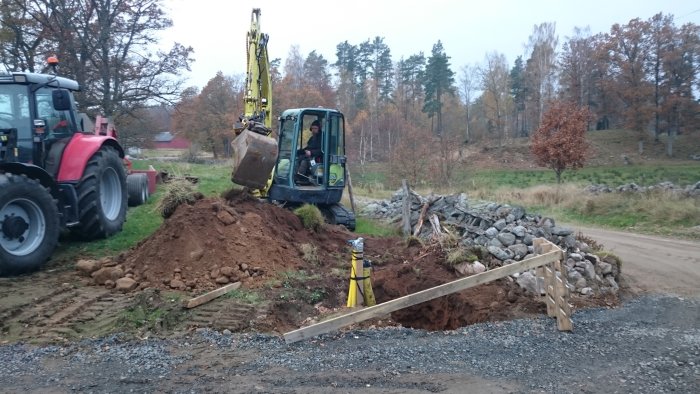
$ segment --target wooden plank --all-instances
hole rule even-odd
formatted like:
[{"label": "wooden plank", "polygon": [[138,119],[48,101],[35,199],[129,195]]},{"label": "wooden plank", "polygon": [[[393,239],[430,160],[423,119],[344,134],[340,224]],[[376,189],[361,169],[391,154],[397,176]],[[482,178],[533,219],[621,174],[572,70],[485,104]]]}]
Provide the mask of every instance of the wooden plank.
[{"label": "wooden plank", "polygon": [[555,245],[544,238],[537,238],[533,240],[533,244],[535,253],[539,254],[543,254],[549,252],[554,248],[558,248]]},{"label": "wooden plank", "polygon": [[284,334],[284,338],[287,343],[291,343],[322,334],[356,323],[392,312],[472,287],[547,264],[562,258],[563,252],[557,247],[554,251],[518,262],[500,267],[483,273],[460,279],[386,302],[381,304],[356,311],[306,327],[295,330]]},{"label": "wooden plank", "polygon": [[[559,260],[552,264],[553,268],[550,272],[551,276],[551,282],[548,286],[547,304],[549,313],[550,303],[553,309],[553,315],[557,321],[557,326],[560,331],[572,331],[573,325],[571,318],[571,308],[568,302],[569,294],[569,290],[565,283],[566,279],[566,274],[562,267],[561,261]],[[547,266],[545,269],[550,270]]]},{"label": "wooden plank", "polygon": [[560,287],[557,283],[557,273],[552,269],[554,264],[546,266],[550,271],[550,286],[551,305],[552,313],[550,316],[556,317],[558,322],[560,318],[561,311],[557,304],[557,300],[559,299],[560,295]]},{"label": "wooden plank", "polygon": [[555,311],[556,305],[555,299],[554,282],[553,276],[555,275],[548,264],[548,265],[543,266],[545,289],[546,296],[545,300],[547,311],[547,315],[551,317],[557,316]]},{"label": "wooden plank", "polygon": [[197,297],[193,298],[186,302],[185,308],[189,309],[201,305],[214,299],[230,291],[240,288],[242,282],[236,282],[224,286],[215,290],[209,292]]},{"label": "wooden plank", "polygon": [[558,312],[557,319],[557,326],[558,330],[563,331],[572,331],[573,329],[573,324],[568,314],[564,313],[561,309],[559,314]]}]

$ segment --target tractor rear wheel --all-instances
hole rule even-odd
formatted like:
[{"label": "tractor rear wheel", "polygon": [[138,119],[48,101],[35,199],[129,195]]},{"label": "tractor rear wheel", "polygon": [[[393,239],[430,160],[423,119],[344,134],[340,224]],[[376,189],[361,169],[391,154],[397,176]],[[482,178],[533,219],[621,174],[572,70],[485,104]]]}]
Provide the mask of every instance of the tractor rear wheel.
[{"label": "tractor rear wheel", "polygon": [[127,174],[126,182],[128,198],[128,206],[136,206],[144,204],[147,200],[149,196],[148,193],[148,178],[146,174],[142,173]]},{"label": "tractor rear wheel", "polygon": [[6,173],[0,173],[0,274],[18,274],[35,270],[45,263],[56,248],[60,232],[58,210],[56,202],[46,188],[39,184],[37,180],[28,178],[24,175],[18,175]]},{"label": "tractor rear wheel", "polygon": [[126,173],[121,159],[114,148],[103,146],[88,161],[82,177],[76,187],[78,196],[79,216],[79,224],[71,229],[84,239],[89,240],[107,237],[121,231],[126,215],[127,202]]}]

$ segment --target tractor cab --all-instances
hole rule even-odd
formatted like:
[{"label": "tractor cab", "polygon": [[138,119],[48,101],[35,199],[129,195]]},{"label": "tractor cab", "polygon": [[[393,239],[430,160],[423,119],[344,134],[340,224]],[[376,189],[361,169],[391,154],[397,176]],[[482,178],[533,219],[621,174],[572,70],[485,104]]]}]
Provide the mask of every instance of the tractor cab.
[{"label": "tractor cab", "polygon": [[78,84],[74,81],[52,75],[29,73],[6,73],[0,75],[0,138],[14,143],[2,145],[6,147],[12,146],[11,150],[5,149],[1,154],[0,161],[11,162],[30,163],[46,169],[50,149],[56,142],[70,139],[78,130],[78,119],[76,118],[72,91],[78,90]]},{"label": "tractor cab", "polygon": [[[279,120],[278,158],[269,195],[270,199],[298,203],[331,204],[340,202],[345,184],[345,167],[346,163],[344,129],[344,117],[338,110],[320,108],[285,110]],[[318,131],[311,130],[318,127]],[[317,132],[319,136],[312,136]]]}]

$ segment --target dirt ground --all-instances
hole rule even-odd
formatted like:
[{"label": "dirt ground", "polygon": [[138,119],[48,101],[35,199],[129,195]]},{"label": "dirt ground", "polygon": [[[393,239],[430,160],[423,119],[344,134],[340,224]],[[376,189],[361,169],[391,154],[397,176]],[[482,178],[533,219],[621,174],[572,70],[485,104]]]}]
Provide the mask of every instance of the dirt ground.
[{"label": "dirt ground", "polygon": [[[201,199],[192,205],[181,205],[159,230],[132,249],[115,258],[112,263],[131,273],[140,287],[125,294],[95,283],[75,270],[75,261],[55,261],[39,272],[14,278],[0,278],[0,344],[11,346],[15,342],[76,344],[81,338],[104,338],[115,332],[126,333],[137,347],[150,337],[192,338],[200,327],[215,329],[225,337],[225,331],[280,334],[345,311],[351,249],[346,241],[359,236],[338,226],[324,226],[320,232],[307,231],[293,212],[234,193],[225,199]],[[178,392],[195,386],[216,392],[258,392],[268,388],[280,392],[326,392],[337,386],[341,391],[386,392],[464,392],[465,386],[476,392],[521,392],[514,378],[485,380],[479,373],[386,375],[376,371],[365,371],[360,386],[343,371],[337,370],[307,374],[282,368],[232,375],[229,369],[256,363],[260,351],[213,347],[209,342],[191,343],[189,339],[171,346],[170,353],[187,358],[170,380],[127,378],[135,373],[124,366],[124,360],[108,358],[94,366],[89,362],[76,367],[64,356],[47,363],[60,393],[75,387],[112,391],[133,387],[138,391]],[[362,328],[399,325],[430,330],[446,330],[475,323],[545,315],[543,300],[522,292],[514,282],[504,279],[447,296],[359,324]],[[696,296],[700,259],[697,245],[603,230],[576,228],[603,243],[623,258],[623,295],[645,292],[672,292]],[[365,238],[365,257],[373,262],[373,288],[379,303],[459,278],[446,264],[444,253],[434,244],[407,246],[401,238]],[[182,301],[223,285],[223,279],[242,281],[241,289],[190,310],[182,309]],[[11,384],[19,391],[46,392],[46,379],[33,374]],[[575,310],[591,306],[617,306],[618,298],[595,299],[574,297]],[[347,349],[330,350],[337,341],[310,341],[309,348],[329,346],[328,351],[343,354]],[[416,340],[418,355],[433,339],[429,336]],[[584,380],[582,392],[604,392]],[[386,338],[379,340],[384,346],[402,346],[400,336],[394,345],[386,345]],[[102,353],[111,346],[100,346]]]},{"label": "dirt ground", "polygon": [[[78,274],[73,268],[74,262],[53,262],[46,270],[21,277],[0,279],[0,343],[30,338],[35,341],[67,340],[102,335],[115,331],[132,331],[137,335],[164,334],[201,327],[210,327],[221,330],[284,333],[329,315],[342,313],[346,308],[351,249],[347,241],[359,236],[340,226],[325,225],[319,232],[305,229],[297,216],[289,210],[262,202],[240,193],[232,193],[224,198],[208,198],[180,206],[155,233],[130,250],[115,257],[111,263],[132,276],[139,283],[136,290],[125,294],[93,283],[92,279]],[[363,326],[395,325],[432,330],[452,329],[479,322],[505,320],[544,313],[544,305],[539,298],[525,293],[511,280],[503,279],[395,312],[390,316],[363,323]],[[460,278],[453,269],[445,265],[445,253],[434,244],[407,246],[401,238],[370,238],[365,239],[365,258],[373,262],[373,291],[379,303]],[[241,288],[229,295],[190,310],[181,308],[182,301],[235,281],[243,282]],[[616,303],[616,299],[593,300],[592,305]],[[578,306],[591,305],[591,300],[578,300]]]},{"label": "dirt ground", "polygon": [[[129,274],[139,283],[136,290],[124,293],[95,284],[92,279],[78,274],[72,261],[52,262],[45,270],[25,276],[0,279],[0,344],[25,339],[42,342],[100,336],[119,331],[143,335],[168,335],[207,326],[219,330],[283,333],[345,311],[351,251],[348,241],[359,236],[340,226],[325,225],[319,232],[305,229],[297,216],[289,210],[256,200],[244,194],[232,193],[224,198],[208,198],[180,206],[155,233],[130,250],[115,257],[111,263]],[[700,247],[691,243],[610,231],[576,227],[585,235],[593,237],[623,259],[624,294],[661,291],[685,295],[697,295],[700,260]],[[453,329],[480,322],[497,321],[545,314],[544,304],[540,298],[523,292],[511,279],[503,279],[398,311],[388,316],[359,324],[363,327],[393,325],[433,330]],[[366,237],[365,258],[371,260],[373,267],[372,282],[377,301],[383,302],[460,278],[445,262],[445,253],[434,243],[407,246],[403,239]],[[183,301],[235,281],[243,283],[239,290],[188,311],[180,307]],[[618,305],[619,297],[595,298],[573,297],[572,302],[576,308]]]}]

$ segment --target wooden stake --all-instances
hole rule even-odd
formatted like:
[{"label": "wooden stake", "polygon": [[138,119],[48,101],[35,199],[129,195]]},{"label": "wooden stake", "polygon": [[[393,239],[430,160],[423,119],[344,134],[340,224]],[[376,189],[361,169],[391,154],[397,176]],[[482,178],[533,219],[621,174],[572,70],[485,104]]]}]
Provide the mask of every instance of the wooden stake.
[{"label": "wooden stake", "polygon": [[437,215],[433,214],[430,218],[430,222],[432,226],[435,237],[439,237],[441,233],[441,229],[439,221]]},{"label": "wooden stake", "polygon": [[408,185],[406,180],[404,178],[402,181],[402,186],[404,194],[403,201],[402,213],[403,219],[403,233],[404,237],[408,237],[411,233],[410,212],[410,194]]},{"label": "wooden stake", "polygon": [[357,213],[356,212],[351,179],[350,172],[350,171],[346,162],[345,170],[346,172],[346,177],[347,181],[348,191],[351,207],[353,214]]},{"label": "wooden stake", "polygon": [[425,215],[427,211],[429,205],[427,202],[423,204],[416,227],[413,233],[413,236],[418,236],[422,227]]}]

